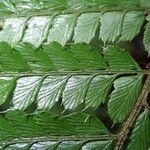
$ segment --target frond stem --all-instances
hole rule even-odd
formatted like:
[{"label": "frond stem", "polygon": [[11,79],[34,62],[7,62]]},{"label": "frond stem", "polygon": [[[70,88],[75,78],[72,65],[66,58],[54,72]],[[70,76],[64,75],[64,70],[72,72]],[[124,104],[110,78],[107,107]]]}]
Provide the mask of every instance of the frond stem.
[{"label": "frond stem", "polygon": [[150,75],[148,75],[144,85],[140,96],[139,96],[137,101],[131,112],[129,116],[125,122],[123,126],[122,130],[119,134],[118,136],[118,140],[115,147],[115,150],[122,150],[124,145],[124,143],[125,143],[131,128],[134,124],[141,111],[143,107],[143,102],[146,101],[147,98],[150,91]]},{"label": "frond stem", "polygon": [[119,75],[124,74],[126,75],[130,74],[128,75],[134,74],[132,75],[137,74],[150,75],[150,70],[101,70],[93,71],[85,70],[82,70],[78,71],[55,71],[39,72],[2,72],[0,73],[0,77],[12,77],[17,76],[21,77],[32,76],[43,76],[58,75],[73,75],[71,74],[76,75],[89,75],[93,74],[106,75],[104,74],[108,75],[119,74]]}]

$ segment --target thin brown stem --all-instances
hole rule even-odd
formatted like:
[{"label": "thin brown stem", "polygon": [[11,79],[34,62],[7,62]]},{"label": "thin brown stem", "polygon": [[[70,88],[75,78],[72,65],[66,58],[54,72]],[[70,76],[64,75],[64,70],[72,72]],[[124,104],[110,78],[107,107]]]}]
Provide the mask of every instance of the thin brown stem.
[{"label": "thin brown stem", "polygon": [[122,150],[125,142],[126,142],[126,140],[128,137],[128,135],[132,126],[134,125],[135,121],[139,115],[143,107],[143,102],[146,101],[146,100],[148,96],[149,91],[150,93],[150,75],[148,75],[142,90],[141,94],[138,99],[129,116],[125,122],[123,126],[122,130],[119,134],[118,136],[118,140],[116,145],[115,150]]}]

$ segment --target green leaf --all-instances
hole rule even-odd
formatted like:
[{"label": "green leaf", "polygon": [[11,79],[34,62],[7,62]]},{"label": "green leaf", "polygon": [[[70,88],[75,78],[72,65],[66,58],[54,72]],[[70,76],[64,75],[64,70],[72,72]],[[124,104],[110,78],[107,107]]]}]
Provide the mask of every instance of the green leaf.
[{"label": "green leaf", "polygon": [[[56,150],[61,142],[56,142],[58,143],[54,143],[53,146],[51,142],[49,145],[46,143],[44,149],[46,146],[46,150]],[[36,148],[34,149],[36,150]],[[43,146],[43,145],[42,144],[42,146]]]},{"label": "green leaf", "polygon": [[[50,0],[52,1],[46,0],[40,0],[40,2],[42,9],[48,9],[49,8],[51,10],[56,10],[54,9],[60,10],[67,9],[68,5],[67,1],[68,3],[68,0],[62,0],[64,1],[60,0]],[[38,2],[39,4],[39,1]]]},{"label": "green leaf", "polygon": [[17,72],[18,71],[26,71],[30,70],[30,69],[27,63],[24,59],[20,54],[19,52],[12,49],[9,44],[2,42],[4,43],[0,43],[0,64],[2,68],[3,73],[4,72],[9,71]]},{"label": "green leaf", "polygon": [[61,145],[61,142],[51,142],[47,141],[49,142],[40,142],[33,144],[31,148],[32,148],[32,150],[42,149],[43,150],[57,150],[57,149],[60,143]]},{"label": "green leaf", "polygon": [[79,68],[77,60],[74,58],[72,52],[68,49],[69,48],[65,49],[58,43],[54,42],[50,44],[44,46],[44,50],[48,55],[54,66],[57,70],[77,70]]},{"label": "green leaf", "polygon": [[27,60],[29,67],[30,65],[31,70],[42,71],[46,71],[55,69],[54,68],[52,62],[49,58],[48,56],[41,48],[37,49],[30,44],[28,43],[24,43],[26,44],[21,44],[16,47],[16,50],[20,52],[20,54]]},{"label": "green leaf", "polygon": [[[127,51],[118,47],[108,46],[104,51],[104,56],[97,50],[92,49],[90,46],[84,43],[80,44],[76,44],[69,47],[67,46],[63,47],[57,42],[52,43],[39,48],[34,47],[29,44],[19,44],[16,49],[11,48],[8,44],[5,49],[5,43],[2,43],[2,49],[7,55],[0,55],[3,61],[2,69],[8,71],[5,69],[9,68],[9,64],[13,66],[15,71],[22,71],[21,66],[29,67],[35,73],[27,72],[27,70],[20,75],[23,76],[32,76],[30,77],[23,77],[19,78],[19,73],[17,73],[18,77],[16,86],[14,82],[13,86],[16,87],[14,91],[11,95],[10,99],[13,105],[12,106],[13,109],[26,109],[31,107],[29,106],[36,104],[35,109],[51,109],[62,97],[62,103],[65,109],[74,109],[79,106],[83,106],[87,108],[91,107],[96,108],[102,103],[106,102],[111,88],[112,83],[114,79],[116,73],[123,71],[131,71],[135,68],[137,74],[139,67]],[[53,71],[55,67],[57,72],[54,73],[58,76],[48,75],[46,71]],[[113,72],[114,76],[109,75],[109,76],[106,75],[108,71]],[[82,73],[78,75],[73,74],[78,73],[81,69]],[[17,56],[13,57],[12,53],[17,53]],[[98,76],[98,73],[102,74],[104,73],[105,75]],[[108,64],[109,66],[109,70],[106,70]],[[45,77],[42,77],[42,73],[46,75]],[[105,69],[100,72],[99,69]],[[13,59],[13,63],[11,63],[11,59]],[[6,62],[8,58],[9,62]],[[85,75],[80,75],[83,73]],[[8,109],[8,107],[3,109]],[[7,54],[6,52],[10,52]],[[91,72],[88,70],[92,70]],[[59,75],[59,73],[63,73]],[[69,73],[69,75],[65,74]],[[73,71],[69,72],[66,71]]]},{"label": "green leaf", "polygon": [[103,41],[104,43],[109,42],[114,42],[118,39],[121,34],[122,25],[124,13],[120,11],[120,12],[114,11],[116,12],[108,12],[104,13],[101,17],[101,22],[100,33],[100,37]]},{"label": "green leaf", "polygon": [[144,34],[144,42],[143,40],[145,48],[149,55],[150,55],[150,35],[149,37],[150,33],[150,22],[149,21],[146,25],[146,28]]},{"label": "green leaf", "polygon": [[[49,11],[52,12],[56,12],[74,10],[82,10],[89,9],[87,10],[95,9],[93,10],[103,8],[110,10],[114,10],[116,8],[121,8],[124,10],[141,8],[146,7],[146,8],[149,7],[148,2],[148,0],[142,0],[140,4],[140,0],[62,0],[50,0],[52,1],[46,0],[39,0],[41,1],[35,0],[5,0],[0,2],[0,11],[2,15],[6,14],[11,13],[18,14],[19,13],[23,14],[25,13],[30,14],[34,13],[45,12],[49,13]],[[142,6],[139,5],[141,4]]]},{"label": "green leaf", "polygon": [[[55,104],[57,102],[62,98],[62,103],[65,109],[74,109],[84,103],[86,109],[90,107],[96,108],[102,103],[106,102],[108,97],[111,86],[115,76],[106,76],[102,75],[100,76],[96,76],[99,74],[89,73],[93,75],[73,75],[73,71],[69,76],[63,76],[61,75],[57,77],[53,75],[46,77],[39,76],[39,77],[35,75],[31,77],[27,77],[18,79],[16,88],[11,96],[12,104],[13,109],[25,109],[30,108],[31,104],[37,104],[37,109],[48,109],[52,108]],[[76,44],[69,47],[63,47],[55,42],[37,49],[27,44],[23,44],[18,46],[13,52],[17,52],[20,57],[23,55],[25,60],[24,61],[28,63],[28,66],[32,67],[34,72],[39,71],[44,71],[48,67],[54,66],[57,70],[62,69],[59,71],[68,70],[83,70],[85,71],[90,68],[90,69],[107,68],[107,65],[101,53],[96,50],[92,50],[91,47],[86,44]],[[109,64],[110,70],[114,71],[117,70],[127,70],[138,69],[138,66],[129,54],[125,50],[118,47],[113,47],[111,46],[104,49],[104,56]],[[13,48],[9,47],[11,55],[10,54],[10,59],[12,59],[12,52]],[[14,61],[14,65],[21,65],[19,61]],[[7,59],[7,55],[5,55],[4,59]],[[2,50],[6,51],[5,46]],[[7,66],[7,60],[5,64]],[[15,82],[13,86],[15,87]]]},{"label": "green leaf", "polygon": [[[144,20],[144,13],[140,11],[130,11],[127,13],[120,11],[107,12],[103,14],[103,16],[101,12],[92,12],[95,11],[91,9],[87,11],[89,13],[85,13],[82,9],[78,14],[75,10],[68,10],[68,13],[62,14],[63,12],[57,11],[59,12],[55,12],[48,10],[44,10],[37,12],[39,8],[33,9],[31,13],[30,11],[34,5],[33,3],[29,6],[27,5],[28,9],[24,7],[25,12],[21,12],[18,10],[19,15],[25,16],[27,17],[19,17],[21,16],[16,17],[10,16],[4,17],[1,21],[0,41],[4,42],[8,42],[11,46],[15,47],[18,43],[23,42],[28,42],[38,48],[42,43],[50,43],[56,41],[62,44],[63,46],[67,44],[67,42],[72,42],[73,40],[77,43],[85,42],[89,44],[91,41],[99,31],[98,29],[100,25],[100,19],[101,21],[100,33],[100,37],[105,43],[118,41],[120,36],[122,41],[131,41],[139,32]],[[92,7],[99,2],[92,3],[92,5],[84,1],[83,2],[87,3],[83,6],[88,6]],[[51,3],[45,2],[48,6],[53,5],[54,1],[49,2]],[[81,0],[78,2],[76,0],[72,3],[78,3],[82,5]],[[23,2],[20,6],[28,4],[29,0],[27,3]],[[120,2],[115,2],[116,7]],[[101,2],[101,6],[103,7],[103,2]],[[39,5],[43,5],[41,1]],[[29,14],[26,12],[30,12]],[[45,6],[47,9],[46,5]]]},{"label": "green leaf", "polygon": [[102,56],[102,55],[99,50],[94,49],[94,50],[88,45],[84,43],[80,44],[76,44],[71,46],[71,50],[74,56],[78,61],[80,65],[80,68],[83,69],[92,69],[92,68],[96,70],[99,69],[106,69],[107,67],[107,65],[105,61]]},{"label": "green leaf", "polygon": [[117,46],[109,46],[105,48],[104,49],[104,54],[105,56],[102,55],[100,51],[96,49],[92,49],[90,46],[85,43],[75,44],[70,47],[67,46],[63,47],[59,43],[55,42],[52,43],[47,45],[42,45],[41,47],[37,48],[28,43],[23,43],[18,45],[15,49],[11,47],[10,46],[9,44],[5,43],[0,43],[0,71],[7,72],[5,71],[11,72],[15,72],[19,71],[20,72],[24,72],[31,71],[36,73],[38,72],[45,71],[76,71],[83,70],[88,71],[93,70],[107,69],[107,62],[109,65],[109,69],[114,70],[135,70],[140,69],[138,65],[127,51]]},{"label": "green leaf", "polygon": [[150,6],[150,1],[148,0],[141,0],[140,3],[141,1],[141,6],[144,7],[149,8]]},{"label": "green leaf", "polygon": [[0,105],[1,105],[6,102],[9,98],[9,96],[10,96],[12,92],[15,87],[16,83],[16,78],[12,78],[14,79],[0,79]]},{"label": "green leaf", "polygon": [[[52,117],[50,121],[50,114],[48,113],[42,113],[42,115],[36,117],[36,121],[37,120],[39,125],[41,125],[41,129],[42,127],[45,132],[52,135],[54,134],[58,135],[62,134],[69,135],[93,135],[104,134],[108,133],[107,129],[105,127],[96,117],[87,115],[88,114],[82,113],[76,113],[60,118],[61,119],[54,117],[56,118]],[[46,118],[49,117],[49,118],[47,121]],[[50,125],[51,123],[51,126],[48,126],[48,124]]]},{"label": "green leaf", "polygon": [[[115,115],[115,121],[119,117],[119,121],[125,117],[129,112],[135,101],[139,93],[142,86],[142,77],[138,76],[130,76],[122,77],[116,80],[115,81],[116,75],[78,75],[62,76],[50,76],[44,77],[40,76],[24,77],[18,79],[17,82],[16,87],[11,98],[12,99],[13,109],[25,109],[30,108],[31,104],[36,104],[35,108],[42,110],[49,109],[53,107],[56,103],[61,101],[64,107],[64,110],[68,109],[72,110],[77,108],[78,106],[82,106],[82,109],[91,108],[89,107],[96,108],[102,103],[105,103],[108,99],[109,93],[111,92],[113,81],[114,83],[115,89],[112,93],[109,104],[110,111],[112,116],[118,111],[122,111],[123,108],[125,108],[120,100],[120,97],[123,96],[122,100],[123,102],[125,97],[125,100],[130,102],[126,109],[122,114],[118,114],[119,116]],[[130,97],[128,97],[134,95],[134,99]],[[134,92],[131,88],[136,89]],[[113,108],[118,104],[117,108]],[[125,79],[126,83],[123,83]],[[13,83],[13,87],[16,85]]]},{"label": "green leaf", "polygon": [[92,1],[90,0],[68,0],[68,3],[70,7],[75,9],[88,8],[91,4],[92,6]]},{"label": "green leaf", "polygon": [[60,117],[55,115],[48,111],[46,112],[42,112],[38,114],[35,117],[34,115],[34,119],[36,122],[41,128],[43,132],[42,135],[43,133],[46,137],[46,135],[59,136],[67,136],[76,134],[74,132],[74,131],[73,127],[69,125],[69,123],[65,120],[61,120],[61,118]]},{"label": "green leaf", "polygon": [[7,150],[21,150],[19,149],[24,150],[29,150],[30,148],[29,144],[30,145],[31,144],[25,143],[21,143],[23,144],[17,144],[9,145],[4,149]]},{"label": "green leaf", "polygon": [[[145,0],[47,0],[0,0],[0,41],[5,43],[0,43],[0,107],[1,111],[0,116],[0,145],[0,149],[26,149],[77,150],[83,149],[100,150],[109,150],[113,149],[113,140],[117,141],[118,135],[117,131],[121,129],[119,124],[119,128],[111,128],[111,118],[114,123],[123,123],[131,111],[139,96],[143,85],[143,78],[145,74],[149,74],[149,70],[142,70],[130,55],[129,53],[117,46],[106,46],[107,43],[131,41],[139,33],[145,19],[146,14],[147,23],[144,38],[144,43],[147,51],[149,52],[149,17],[147,14],[149,3]],[[149,111],[142,107],[144,112],[141,114],[136,123],[132,133],[131,139],[127,138],[127,142],[124,148],[135,149],[147,149],[150,147],[149,132]],[[85,111],[98,114],[99,119],[93,115],[79,112],[64,116],[61,114],[67,114],[71,111],[65,109],[72,109],[72,111],[88,108],[91,108]],[[48,109],[52,109],[52,111],[62,112],[59,116],[53,114],[49,111],[44,111]],[[101,38],[104,43],[104,54],[101,44],[95,45]],[[99,118],[105,122],[114,135],[111,134]],[[92,49],[87,43],[102,48],[96,49]],[[103,109],[97,110],[92,110],[99,107]],[[73,41],[79,44],[72,44]],[[96,39],[98,34],[100,39]],[[19,111],[20,109],[26,111]],[[43,141],[49,141],[44,143]]]},{"label": "green leaf", "polygon": [[90,142],[83,146],[83,149],[87,149],[90,150],[88,149],[93,150],[112,150],[113,148],[112,141],[96,141],[94,142]]},{"label": "green leaf", "polygon": [[[22,111],[17,110],[15,111],[8,111],[5,115],[6,120],[7,118],[7,124],[9,124],[14,128],[16,129],[19,134],[18,139],[20,138],[31,137],[39,137],[44,135],[42,128],[40,127],[33,118],[33,116],[27,116],[27,114],[26,113]],[[10,139],[13,139],[13,133],[10,137]],[[6,130],[7,132],[7,129]]]},{"label": "green leaf", "polygon": [[82,143],[80,142],[81,143],[72,141],[70,142],[65,142],[61,143],[58,147],[58,150],[80,150],[82,146]]},{"label": "green leaf", "polygon": [[100,23],[100,19],[101,13],[84,13],[86,14],[82,14],[81,17],[80,15],[77,21],[77,26],[75,28],[74,35],[74,39],[75,43],[78,43],[85,42],[89,44],[94,37],[96,33],[98,26],[99,28]]},{"label": "green leaf", "polygon": [[26,77],[18,79],[16,88],[15,89],[13,95],[12,104],[13,102],[13,108],[16,109],[25,109],[31,105],[31,104],[37,100],[37,95],[39,91],[39,90],[41,87],[42,81],[43,83],[43,79],[42,77],[38,77],[34,76],[35,77]]},{"label": "green leaf", "polygon": [[111,93],[110,99],[108,103],[108,112],[111,118],[115,123],[118,122],[122,122],[127,116],[130,112],[138,97],[141,91],[143,80],[143,76],[139,75],[137,76],[133,76],[121,77],[116,80],[115,79],[114,86],[115,90]]},{"label": "green leaf", "polygon": [[84,102],[87,91],[90,84],[90,82],[93,77],[91,76],[75,76],[71,77],[68,81],[63,93],[62,98],[62,102],[64,105],[65,109],[75,109],[76,107]]},{"label": "green leaf", "polygon": [[24,150],[28,150],[30,149],[35,150],[39,149],[46,150],[80,150],[82,148],[83,150],[87,149],[88,150],[110,150],[114,149],[112,147],[112,141],[101,141],[91,142],[87,141],[84,143],[81,141],[63,141],[65,142],[61,141],[63,142],[37,142],[36,144],[36,142],[31,145],[31,143],[15,144],[11,145],[4,149],[9,150],[20,150],[20,149]]},{"label": "green leaf", "polygon": [[61,120],[66,120],[66,122],[68,122],[71,128],[72,127],[74,130],[74,134],[79,135],[92,135],[105,134],[109,133],[107,129],[101,121],[100,123],[100,120],[93,115],[89,115],[84,113],[79,112],[77,113],[72,113],[72,114],[61,118]]},{"label": "green leaf", "polygon": [[105,48],[104,49],[104,55],[109,65],[109,68],[112,70],[125,70],[140,69],[139,65],[138,65],[132,57],[129,52],[124,49],[121,48],[117,46],[110,46]]},{"label": "green leaf", "polygon": [[2,29],[0,32],[0,41],[4,42],[8,42],[11,46],[16,46],[17,43],[21,40],[23,32],[25,28],[27,19],[23,17],[19,17],[21,18],[9,18],[2,21],[4,21]]},{"label": "green leaf", "polygon": [[4,1],[0,1],[0,13],[5,14],[14,13],[15,11],[15,9],[11,2],[9,1],[7,2],[6,0]]},{"label": "green leaf", "polygon": [[97,76],[92,80],[86,96],[85,99],[85,107],[89,108],[90,107],[91,107],[95,109],[102,103],[106,102],[107,99],[112,86],[112,83],[114,79],[114,76],[100,75],[98,76]]},{"label": "green leaf", "polygon": [[71,38],[75,24],[75,22],[77,17],[78,16],[74,14],[71,14],[67,15],[60,15],[55,17],[52,28],[50,29],[48,37],[48,43],[50,43],[54,41],[56,41],[62,44],[63,45],[65,45],[67,41]]},{"label": "green leaf", "polygon": [[42,43],[47,37],[47,33],[52,19],[52,17],[47,16],[43,16],[41,17],[32,17],[29,21],[28,19],[27,26],[28,27],[25,31],[25,33],[23,37],[22,42],[28,42],[37,47],[39,47]]},{"label": "green leaf", "polygon": [[[21,143],[23,144],[19,143],[11,145],[4,149],[7,150],[21,150],[19,149],[24,150],[41,150],[39,149],[46,150],[57,150],[59,145],[61,142],[52,142],[46,141],[48,142],[37,142],[33,143],[35,142],[29,143]],[[66,146],[71,147],[73,145],[70,141],[68,142],[67,142]],[[64,146],[65,148],[65,143]],[[76,143],[77,145],[77,142]]]},{"label": "green leaf", "polygon": [[126,14],[124,18],[122,30],[122,33],[120,39],[122,41],[131,41],[140,31],[141,27],[143,24],[145,17],[144,18],[144,13],[139,11],[131,11],[127,13]]},{"label": "green leaf", "polygon": [[63,91],[65,87],[68,77],[66,76],[48,76],[44,81],[40,90],[38,94],[38,100],[37,98],[38,104],[38,108],[41,109],[49,109],[53,106],[54,106],[56,102],[58,102],[61,97]]},{"label": "green leaf", "polygon": [[[40,8],[39,4],[40,5],[38,1],[36,0],[11,0],[11,2],[15,7],[16,11],[15,9],[15,13],[24,12],[22,13],[29,11],[30,10],[34,11],[35,9],[39,9]],[[10,2],[10,0],[9,0],[9,4]]]},{"label": "green leaf", "polygon": [[149,139],[150,133],[150,114],[149,110],[145,109],[144,112],[141,113],[137,120],[135,125],[131,136],[129,145],[128,146],[127,150],[134,150],[132,149],[141,150],[148,150],[150,147],[150,137]]},{"label": "green leaf", "polygon": [[9,123],[8,122],[6,118],[4,118],[1,114],[0,117],[0,141],[9,139],[10,138],[14,138],[19,137],[19,134],[17,130]]},{"label": "green leaf", "polygon": [[104,9],[109,8],[115,8],[113,9],[120,7],[123,9],[123,7],[126,11],[126,8],[130,8],[130,6],[133,10],[133,7],[137,7],[135,8],[139,7],[140,3],[140,0],[93,0],[93,2],[95,5],[94,4],[95,8],[97,6],[100,8],[106,8]]},{"label": "green leaf", "polygon": [[101,8],[105,7],[103,8],[110,7],[114,7],[118,5],[119,3],[119,1],[117,0],[100,0],[102,1],[97,0],[93,0],[93,2],[99,6],[99,8],[103,7]]}]

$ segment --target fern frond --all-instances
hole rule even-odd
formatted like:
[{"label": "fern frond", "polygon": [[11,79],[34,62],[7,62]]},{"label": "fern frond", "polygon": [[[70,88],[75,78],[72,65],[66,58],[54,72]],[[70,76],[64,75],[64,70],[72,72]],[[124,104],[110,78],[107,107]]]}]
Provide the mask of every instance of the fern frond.
[{"label": "fern frond", "polygon": [[142,82],[142,76],[132,76],[130,77],[123,77],[118,79],[114,82],[114,86],[115,90],[112,93],[110,97],[110,101],[108,103],[108,110],[109,114],[114,121],[115,122],[119,122],[124,120],[131,110],[135,103],[138,97],[140,92],[141,92]]},{"label": "fern frond", "polygon": [[33,149],[54,150],[113,150],[111,149],[120,150],[126,148],[130,150],[147,150],[150,146],[150,142],[149,138],[150,132],[149,127],[150,123],[148,102],[150,89],[150,70],[143,70],[127,51],[117,45],[131,45],[136,36],[142,31],[145,24],[144,39],[143,39],[146,51],[150,54],[150,40],[149,36],[150,30],[150,20],[149,13],[150,3],[146,0],[43,0],[1,0],[0,3],[0,113],[0,149],[7,150]]},{"label": "fern frond", "polygon": [[[19,63],[18,58],[15,63],[16,57],[13,57],[15,52],[20,56],[25,63],[25,67],[26,66],[35,72],[33,75],[29,73],[27,76],[25,71],[23,76],[19,77],[18,73],[17,79],[12,72],[10,78],[0,80],[2,82],[6,84],[7,91],[0,91],[1,93],[2,104],[6,103],[8,98],[11,99],[12,107],[10,104],[9,108],[14,109],[19,109],[23,110],[28,108],[34,103],[38,104],[37,105],[36,109],[44,110],[52,108],[61,98],[61,100],[65,110],[72,110],[76,109],[79,105],[84,104],[84,109],[90,108],[90,107],[95,109],[102,103],[106,103],[111,91],[112,93],[108,106],[109,113],[114,122],[122,122],[126,118],[140,93],[143,84],[142,75],[134,75],[130,74],[125,77],[119,76],[124,74],[123,69],[131,71],[135,74],[142,71],[137,64],[133,59],[128,52],[121,48],[111,46],[104,49],[104,56],[98,51],[93,49],[86,44],[76,44],[71,46],[70,49],[67,45],[66,49],[57,43],[53,43],[37,49],[29,44],[22,44],[17,46],[15,50],[5,43],[1,43],[0,46],[2,47],[0,50],[4,53],[0,53],[0,57],[1,59],[0,63],[3,69],[3,71],[8,73],[9,70],[4,68],[12,68],[11,72],[12,71],[22,71],[21,68],[18,68],[20,61]],[[58,69],[55,71],[63,72],[63,70],[75,70],[71,74],[65,75],[60,75],[56,72],[55,76],[50,75],[52,68]],[[49,71],[48,75],[44,75],[37,76],[38,71]],[[107,73],[100,75],[103,71],[108,70],[113,71],[117,71],[108,75]],[[81,70],[85,72],[85,75],[73,74]],[[94,71],[86,76],[86,69],[90,69]],[[12,91],[13,95],[10,97],[9,96]],[[110,89],[114,86],[114,91]],[[3,84],[0,85],[2,89],[3,88]],[[7,53],[9,57],[7,57]],[[109,66],[105,65],[108,64]]]},{"label": "fern frond", "polygon": [[147,18],[148,23],[146,25],[144,35],[144,39],[143,40],[146,51],[149,53],[150,56],[150,40],[149,36],[150,30],[150,21],[149,23],[150,19],[148,15]]},{"label": "fern frond", "polygon": [[54,12],[58,11],[58,12],[62,11],[81,10],[81,9],[84,10],[91,9],[89,10],[95,9],[93,10],[100,9],[109,9],[109,10],[122,8],[123,9],[135,9],[140,8],[141,10],[144,6],[144,8],[149,8],[149,3],[143,0],[142,1],[138,0],[96,0],[62,0],[64,1],[58,0],[50,0],[52,1],[46,0],[39,0],[41,1],[36,0],[32,1],[24,0],[18,0],[20,1],[13,0],[9,1],[5,0],[0,2],[0,14],[9,14],[7,15],[14,14],[23,14],[38,13]]},{"label": "fern frond", "polygon": [[[61,117],[57,116],[53,114],[48,111],[44,112],[40,112],[33,114],[29,115],[22,111],[9,111],[0,115],[0,122],[1,126],[0,131],[0,139],[1,143],[5,142],[6,140],[12,142],[10,145],[18,142],[19,144],[20,142],[27,143],[34,143],[37,139],[36,143],[41,142],[47,138],[47,140],[50,139],[55,142],[59,140],[60,140],[60,142],[57,146],[61,143],[62,143],[65,138],[67,142],[68,145],[70,141],[79,141],[86,144],[87,143],[91,141],[91,139],[95,139],[99,141],[104,138],[104,139],[109,140],[113,140],[113,136],[111,134],[100,120],[94,116],[83,113],[73,113],[73,114]],[[74,142],[76,146],[80,143]]]},{"label": "fern frond", "polygon": [[139,150],[144,149],[142,150],[146,149],[145,150],[150,148],[150,137],[149,139],[150,131],[150,113],[148,109],[145,109],[144,112],[142,112],[137,120],[137,121],[134,127],[129,143],[127,150],[131,150],[135,149]]},{"label": "fern frond", "polygon": [[104,57],[102,53],[103,52],[96,50],[98,49],[93,49],[88,45],[84,43],[82,44],[77,44],[70,46],[72,47],[65,46],[67,47],[63,47],[58,43],[54,42],[52,43],[47,45],[43,45],[43,47],[37,48],[28,43],[20,44],[14,49],[9,44],[5,43],[0,43],[0,60],[1,72],[26,72],[55,71],[63,72],[64,71],[75,71],[86,70],[84,71],[97,70],[110,70],[125,70],[123,71],[130,70],[140,70],[140,68],[130,55],[130,53],[121,48],[120,48],[116,46],[109,46],[106,48],[104,48]]},{"label": "fern frond", "polygon": [[[48,16],[44,16],[18,17],[12,18],[10,17],[1,19],[2,25],[2,29],[0,32],[0,42],[7,42],[14,47],[21,42],[26,42],[30,43],[38,48],[43,42],[47,44],[56,41],[64,45],[68,42],[73,41],[76,43],[84,42],[89,44],[94,38],[98,30],[100,34],[100,39],[102,39],[104,43],[111,43],[115,41],[130,41],[139,33],[145,19],[144,12],[142,11],[131,11],[127,12],[121,11],[111,11],[103,13],[101,12],[77,13],[70,13],[66,14],[56,13]],[[18,22],[17,24],[16,26],[16,22]]]},{"label": "fern frond", "polygon": [[6,149],[5,147],[6,150],[12,149],[10,150],[26,149],[24,150],[29,149],[39,149],[48,150],[46,149],[51,150],[71,150],[69,149],[76,150],[80,150],[81,148],[84,149],[91,149],[93,150],[98,149],[103,150],[101,149],[107,150],[111,150],[113,146],[113,142],[109,140],[107,141],[100,141],[92,142],[84,141],[86,142],[75,141],[53,142],[33,142],[18,144],[14,144],[6,146],[5,145]]}]

